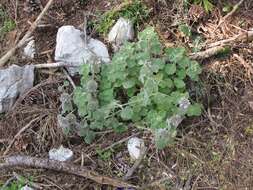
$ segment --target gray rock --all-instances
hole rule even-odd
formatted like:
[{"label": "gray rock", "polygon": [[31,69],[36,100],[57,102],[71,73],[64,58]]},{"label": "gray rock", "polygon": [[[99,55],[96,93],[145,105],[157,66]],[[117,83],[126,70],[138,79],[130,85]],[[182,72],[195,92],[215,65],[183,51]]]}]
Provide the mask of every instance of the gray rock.
[{"label": "gray rock", "polygon": [[117,51],[124,42],[131,40],[133,40],[134,36],[134,30],[133,25],[131,21],[123,18],[119,18],[119,19],[116,23],[111,30],[108,35],[108,41],[113,44],[114,51]]},{"label": "gray rock", "polygon": [[85,43],[85,36],[84,32],[74,28],[73,26],[63,26],[58,30],[56,42],[55,59],[57,61],[61,61],[67,63],[69,63],[69,67],[66,67],[70,74],[73,75],[77,74],[80,69],[81,64],[90,63],[94,62],[94,59],[98,60],[103,63],[107,63],[111,61],[110,60],[109,54],[107,48],[104,43],[98,40],[92,38],[88,39],[87,38],[87,43]]},{"label": "gray rock", "polygon": [[10,67],[6,69],[0,70],[0,113],[4,112],[9,111],[14,104],[18,96],[23,94],[26,90],[30,89],[33,85],[34,79],[34,66],[30,65],[24,66],[25,67],[20,67],[16,65],[11,65]]},{"label": "gray rock", "polygon": [[23,187],[19,190],[33,190],[33,188],[32,188],[27,185]]},{"label": "gray rock", "polygon": [[34,58],[36,53],[35,44],[35,40],[30,40],[32,41],[29,41],[25,48],[24,47],[24,51],[23,54],[25,58],[29,58],[32,59]]},{"label": "gray rock", "polygon": [[73,154],[72,150],[71,150],[67,148],[65,148],[61,145],[58,149],[54,149],[56,148],[50,150],[49,153],[49,159],[56,160],[56,161],[60,161],[62,162],[71,160],[73,158]]},{"label": "gray rock", "polygon": [[139,138],[135,137],[128,139],[128,143],[127,145],[128,151],[132,160],[138,160],[136,159],[140,158],[142,152],[145,148],[145,145],[143,140]]}]

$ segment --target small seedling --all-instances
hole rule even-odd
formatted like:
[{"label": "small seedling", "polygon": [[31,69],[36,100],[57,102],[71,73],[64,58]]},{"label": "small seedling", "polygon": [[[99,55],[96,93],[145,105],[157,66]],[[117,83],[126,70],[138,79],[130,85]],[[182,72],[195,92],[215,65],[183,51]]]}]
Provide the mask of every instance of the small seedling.
[{"label": "small seedling", "polygon": [[110,29],[120,16],[121,17],[128,19],[130,19],[134,25],[134,26],[138,28],[138,27],[148,16],[149,12],[146,6],[139,0],[134,0],[134,1],[130,3],[126,6],[119,10],[112,10],[107,12],[101,16],[101,20],[96,24],[95,23],[95,27],[98,33],[102,34],[106,34],[108,33]]},{"label": "small seedling", "polygon": [[212,11],[212,10],[214,6],[212,3],[212,0],[186,0],[187,3],[192,4],[192,3],[200,5],[203,7],[204,7],[205,11],[208,12]]},{"label": "small seedling", "polygon": [[0,21],[2,21],[0,25],[0,38],[1,38],[7,33],[13,30],[14,28],[15,30],[16,25],[14,21],[10,18],[8,16],[2,7],[0,5]]}]

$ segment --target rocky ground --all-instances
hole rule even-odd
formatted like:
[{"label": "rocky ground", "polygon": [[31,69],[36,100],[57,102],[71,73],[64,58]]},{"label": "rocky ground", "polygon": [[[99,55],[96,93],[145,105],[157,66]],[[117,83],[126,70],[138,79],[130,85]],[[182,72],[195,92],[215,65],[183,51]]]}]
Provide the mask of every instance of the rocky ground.
[{"label": "rocky ground", "polygon": [[[253,123],[252,119],[253,111],[253,90],[252,86],[253,62],[253,46],[252,39],[246,37],[240,40],[232,40],[230,51],[214,56],[205,56],[198,60],[203,69],[201,76],[201,96],[197,97],[205,107],[201,116],[185,120],[180,124],[175,142],[163,150],[157,150],[152,142],[152,135],[147,131],[137,129],[132,125],[126,133],[116,134],[110,131],[101,132],[100,136],[91,144],[85,144],[81,138],[76,136],[65,136],[62,131],[57,125],[57,116],[60,110],[60,93],[59,88],[69,76],[60,68],[35,69],[34,86],[19,97],[10,111],[0,115],[0,169],[5,157],[13,155],[23,155],[43,158],[47,158],[49,150],[63,145],[73,151],[74,157],[70,162],[76,166],[86,166],[90,170],[97,172],[100,176],[105,175],[120,180],[133,165],[128,152],[126,142],[133,135],[143,139],[147,147],[147,152],[139,166],[131,177],[128,182],[144,189],[182,189],[187,190],[194,189],[251,189],[253,184]],[[208,13],[198,6],[184,5],[182,0],[163,0],[159,1],[147,0],[143,1],[149,12],[148,16],[140,20],[135,28],[135,32],[140,31],[148,25],[154,26],[164,46],[169,47],[181,45],[201,51],[206,49],[212,44],[253,30],[253,2],[249,0],[244,0],[237,10],[232,11],[237,1],[213,1],[214,8]],[[123,0],[70,0],[59,0],[52,4],[33,33],[36,46],[36,53],[33,59],[23,57],[23,47],[19,47],[3,68],[15,64],[20,66],[44,64],[55,62],[56,35],[59,28],[64,25],[72,25],[82,30],[84,25],[84,12],[88,15],[87,33],[90,37],[100,40],[108,47],[110,56],[113,56],[113,47],[108,41],[108,37],[97,30],[93,23],[99,22],[102,18],[103,13],[122,8]],[[0,185],[4,185],[10,179],[17,181],[17,174],[31,182],[26,184],[36,189],[114,189],[110,186],[102,184],[86,178],[60,171],[23,167],[7,168],[0,170]],[[21,39],[49,1],[43,0],[33,3],[24,0],[20,1],[9,1],[1,0],[0,7],[7,16],[0,12],[0,26],[3,27],[7,17],[13,21],[14,28],[9,22],[6,32],[0,32],[0,58]],[[193,33],[199,34],[203,37],[203,41],[199,42],[188,37],[179,27],[180,23],[184,23],[191,27]],[[19,134],[23,127],[28,125],[32,121],[34,121],[28,129]],[[74,84],[79,84],[79,77],[73,77]],[[230,9],[226,13],[225,8]]]}]

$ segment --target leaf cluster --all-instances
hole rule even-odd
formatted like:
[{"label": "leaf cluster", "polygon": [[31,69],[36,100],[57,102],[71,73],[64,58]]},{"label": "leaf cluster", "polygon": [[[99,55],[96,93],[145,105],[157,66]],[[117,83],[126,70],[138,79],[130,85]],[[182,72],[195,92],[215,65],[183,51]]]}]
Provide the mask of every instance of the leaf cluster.
[{"label": "leaf cluster", "polygon": [[[201,106],[195,103],[191,104],[189,100],[189,94],[187,91],[187,80],[198,81],[201,68],[197,62],[189,59],[186,55],[186,51],[184,47],[168,48],[164,50],[153,27],[148,27],[143,32],[139,33],[137,42],[130,43],[126,42],[119,52],[114,55],[110,64],[84,64],[80,72],[81,76],[81,85],[74,90],[73,100],[78,110],[77,113],[80,120],[81,135],[85,138],[86,142],[91,142],[97,131],[108,129],[113,129],[117,132],[121,132],[127,129],[128,123],[133,123],[137,126],[143,127],[151,130],[154,134],[155,140],[157,147],[162,148],[171,143],[176,134],[176,126],[174,126],[167,120],[171,117],[177,115],[178,117],[191,116],[196,116],[201,114]],[[71,110],[72,107],[65,104],[63,109]],[[69,99],[66,95],[65,99]]]}]

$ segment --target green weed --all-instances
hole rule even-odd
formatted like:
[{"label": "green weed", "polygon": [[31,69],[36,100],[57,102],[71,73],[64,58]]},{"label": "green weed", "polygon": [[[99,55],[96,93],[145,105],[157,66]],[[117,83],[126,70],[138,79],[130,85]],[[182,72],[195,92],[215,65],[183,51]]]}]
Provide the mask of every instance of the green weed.
[{"label": "green weed", "polygon": [[[99,62],[84,64],[80,70],[81,78],[81,85],[74,90],[73,101],[77,109],[78,116],[74,116],[71,106],[62,106],[62,113],[71,118],[80,118],[81,137],[82,135],[86,143],[91,143],[96,136],[96,132],[106,129],[113,129],[117,132],[121,132],[127,129],[128,123],[133,123],[137,126],[151,131],[154,135],[155,141],[158,148],[163,148],[172,142],[177,132],[176,126],[167,119],[173,116],[197,116],[201,114],[201,106],[197,103],[189,103],[189,93],[186,87],[186,80],[198,81],[201,68],[197,62],[189,59],[186,55],[186,51],[184,47],[168,48],[164,50],[153,27],[149,27],[138,34],[138,42],[129,43],[125,43],[121,50],[113,56],[111,64],[98,64]],[[186,101],[187,108],[181,109],[180,104]],[[66,93],[64,100],[69,99],[68,104],[72,102]],[[107,157],[109,155],[102,155]]]},{"label": "green weed", "polygon": [[115,11],[114,10],[106,12],[105,14],[101,16],[102,19],[97,23],[95,25],[96,31],[101,34],[105,34],[108,33],[109,30],[117,20],[120,17],[126,18],[131,20],[133,22],[134,26],[138,28],[139,25],[148,17],[149,13],[148,8],[139,0],[134,0],[133,2],[119,10]]},{"label": "green weed", "polygon": [[0,5],[0,20],[2,24],[0,24],[0,38],[1,38],[7,33],[13,30],[14,28],[15,30],[16,25],[14,21],[10,18],[8,16],[2,7]]}]

